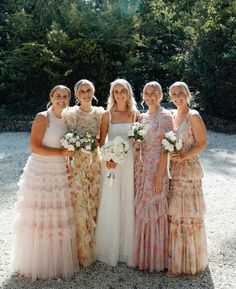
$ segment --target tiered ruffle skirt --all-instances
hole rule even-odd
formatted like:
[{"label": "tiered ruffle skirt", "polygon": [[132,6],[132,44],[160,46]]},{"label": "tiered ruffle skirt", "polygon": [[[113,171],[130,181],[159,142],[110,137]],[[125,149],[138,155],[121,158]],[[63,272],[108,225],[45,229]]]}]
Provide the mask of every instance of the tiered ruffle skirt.
[{"label": "tiered ruffle skirt", "polygon": [[46,157],[33,154],[29,158],[19,182],[18,198],[16,204],[16,209],[17,213],[14,222],[14,231],[15,235],[12,262],[12,267],[13,271],[30,278],[33,280],[40,279],[54,278],[60,275],[67,277],[75,272],[77,265],[77,252],[73,208],[71,205],[71,199],[68,187],[68,183],[66,171],[66,166],[64,158],[56,157]]}]

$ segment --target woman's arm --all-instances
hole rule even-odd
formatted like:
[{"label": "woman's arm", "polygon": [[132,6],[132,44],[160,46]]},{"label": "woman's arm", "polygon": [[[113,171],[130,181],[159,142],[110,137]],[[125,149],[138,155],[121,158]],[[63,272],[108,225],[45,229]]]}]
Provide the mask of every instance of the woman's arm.
[{"label": "woman's arm", "polygon": [[109,113],[106,111],[107,112],[103,113],[101,120],[100,132],[99,145],[102,146],[105,142],[108,132],[109,124]]},{"label": "woman's arm", "polygon": [[42,155],[49,156],[73,156],[75,152],[71,152],[65,149],[57,148],[52,148],[44,146],[42,144],[43,137],[48,124],[48,120],[46,114],[47,113],[41,113],[36,116],[31,129],[30,144],[32,152],[35,153]]}]

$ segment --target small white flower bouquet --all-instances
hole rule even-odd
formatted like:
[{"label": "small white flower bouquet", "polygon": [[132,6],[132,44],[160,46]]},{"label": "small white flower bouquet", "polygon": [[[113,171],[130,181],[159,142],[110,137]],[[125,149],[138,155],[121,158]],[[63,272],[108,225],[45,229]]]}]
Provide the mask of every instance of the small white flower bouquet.
[{"label": "small white flower bouquet", "polygon": [[[128,152],[129,147],[129,143],[122,138],[118,136],[112,141],[110,141],[105,144],[101,147],[101,156],[104,161],[113,161],[118,164],[122,164],[124,162],[126,153]],[[115,179],[115,175],[114,172],[109,172],[108,176],[106,177],[110,179],[110,186],[112,186],[112,179]]]},{"label": "small white flower bouquet", "polygon": [[168,131],[170,132],[165,133],[164,138],[162,140],[162,146],[165,152],[179,152],[182,147],[182,142],[181,140],[177,140],[177,138],[174,133],[173,131]]},{"label": "small white flower bouquet", "polygon": [[165,152],[168,152],[167,159],[167,172],[169,179],[171,179],[170,168],[170,159],[169,152],[178,152],[181,150],[182,146],[182,142],[181,140],[177,140],[177,138],[173,131],[170,131],[164,134],[164,138],[162,140],[162,146]]},{"label": "small white flower bouquet", "polygon": [[145,125],[138,122],[134,122],[132,126],[127,130],[128,138],[130,138],[134,140],[135,141],[143,141],[146,134],[147,134],[148,126]]},{"label": "small white flower bouquet", "polygon": [[[96,137],[91,134],[92,133],[87,132],[83,134],[82,134],[75,130],[72,130],[66,133],[65,133],[61,141],[62,146],[70,151],[76,151],[80,150],[83,152],[87,153],[91,153],[96,147]],[[74,166],[74,161],[73,157],[69,160],[71,161],[71,165]]]}]

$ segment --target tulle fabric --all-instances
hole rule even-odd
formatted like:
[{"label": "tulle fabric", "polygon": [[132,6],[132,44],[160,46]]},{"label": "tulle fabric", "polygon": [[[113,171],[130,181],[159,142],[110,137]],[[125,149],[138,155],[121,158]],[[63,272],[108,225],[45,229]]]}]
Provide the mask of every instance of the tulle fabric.
[{"label": "tulle fabric", "polygon": [[[205,269],[208,263],[207,256],[207,243],[204,222],[204,217],[206,210],[202,188],[202,181],[203,173],[201,165],[197,156],[184,161],[171,161],[171,176],[172,176],[170,188],[169,199],[169,253],[168,268],[169,272],[175,275],[185,274],[189,274],[193,275]],[[188,151],[193,146],[195,145],[195,141],[188,115],[185,120],[177,130],[177,136],[182,139],[183,146],[182,151]]]},{"label": "tulle fabric", "polygon": [[12,270],[34,280],[52,278],[62,275],[67,277],[74,273],[77,265],[75,230],[73,218],[73,209],[71,205],[68,183],[66,172],[66,166],[64,158],[56,157],[48,157],[32,154],[29,158],[25,167],[19,183],[18,199],[16,203],[16,215],[13,226],[15,235],[12,262]]}]

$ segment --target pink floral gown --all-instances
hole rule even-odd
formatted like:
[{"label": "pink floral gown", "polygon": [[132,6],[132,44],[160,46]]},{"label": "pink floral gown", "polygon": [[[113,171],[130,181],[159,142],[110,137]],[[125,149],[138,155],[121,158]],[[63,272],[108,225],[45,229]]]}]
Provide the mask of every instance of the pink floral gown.
[{"label": "pink floral gown", "polygon": [[169,111],[161,107],[158,111],[153,114],[148,112],[141,115],[140,122],[149,126],[148,132],[141,146],[141,158],[139,153],[137,153],[135,161],[135,202],[136,220],[135,241],[134,264],[141,269],[145,269],[151,271],[155,270],[160,271],[167,267],[168,241],[168,228],[167,211],[168,211],[167,196],[169,182],[166,174],[163,178],[163,189],[161,193],[157,195],[153,195],[153,180],[157,173],[157,165],[159,161],[161,149],[161,141],[164,133],[173,130],[172,119]]},{"label": "pink floral gown", "polygon": [[[169,198],[169,254],[168,270],[173,274],[177,274],[178,275],[182,273],[190,274],[194,274],[205,269],[207,265],[207,244],[204,223],[205,205],[202,190],[202,181],[203,173],[198,156],[196,156],[184,161],[171,161],[171,182]],[[196,144],[194,137],[189,118],[189,114],[198,114],[198,112],[194,110],[190,110],[186,118],[180,126],[175,128],[177,136],[183,142],[182,153],[189,150]]]}]

